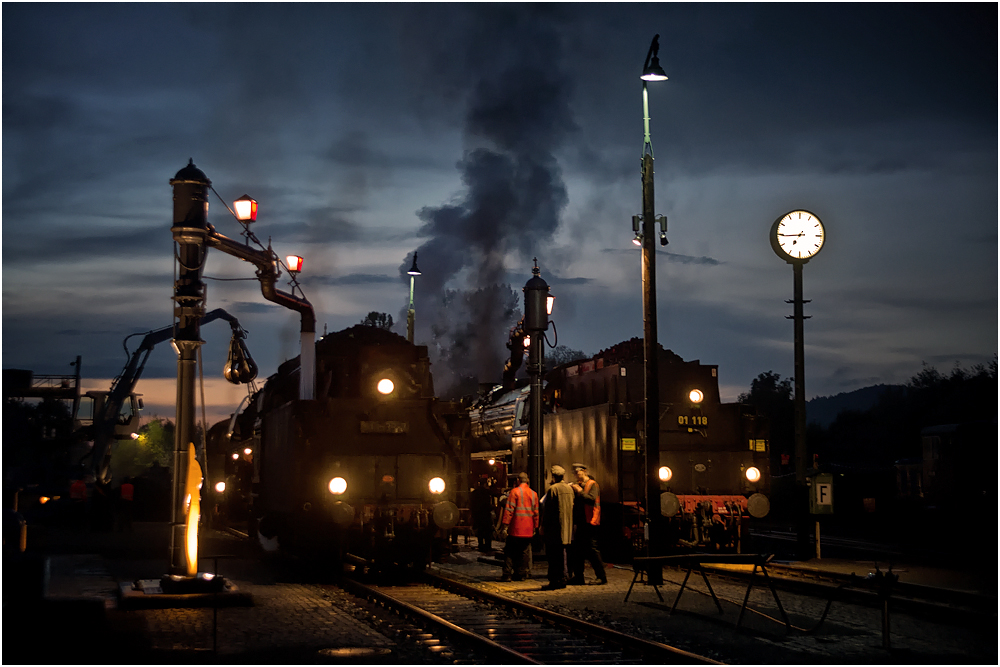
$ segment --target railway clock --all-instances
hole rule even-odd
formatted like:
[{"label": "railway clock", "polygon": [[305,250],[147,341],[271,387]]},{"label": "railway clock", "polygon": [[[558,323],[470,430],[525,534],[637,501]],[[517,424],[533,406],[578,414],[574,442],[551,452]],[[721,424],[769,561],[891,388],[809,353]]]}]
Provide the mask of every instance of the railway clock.
[{"label": "railway clock", "polygon": [[770,239],[773,250],[781,258],[791,263],[806,262],[820,252],[825,242],[825,229],[820,219],[812,212],[800,209],[792,211],[778,218],[772,226],[770,233]]}]

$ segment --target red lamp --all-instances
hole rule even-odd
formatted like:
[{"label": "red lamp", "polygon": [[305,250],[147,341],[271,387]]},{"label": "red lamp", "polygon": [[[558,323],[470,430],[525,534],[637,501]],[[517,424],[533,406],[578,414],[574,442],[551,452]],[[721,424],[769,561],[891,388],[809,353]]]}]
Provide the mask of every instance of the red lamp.
[{"label": "red lamp", "polygon": [[246,223],[255,222],[257,215],[257,202],[246,194],[233,202],[237,219]]}]

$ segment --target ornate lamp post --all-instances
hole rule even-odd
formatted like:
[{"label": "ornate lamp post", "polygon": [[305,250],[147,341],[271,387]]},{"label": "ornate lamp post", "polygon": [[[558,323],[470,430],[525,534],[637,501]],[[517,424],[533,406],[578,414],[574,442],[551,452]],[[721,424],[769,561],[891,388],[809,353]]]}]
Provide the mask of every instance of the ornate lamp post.
[{"label": "ornate lamp post", "polygon": [[531,384],[530,395],[530,417],[528,433],[528,464],[529,484],[534,488],[540,490],[545,477],[543,468],[544,450],[542,403],[542,374],[543,370],[545,337],[543,332],[547,330],[554,299],[549,293],[549,286],[541,277],[536,258],[532,271],[533,277],[524,285],[524,327],[530,338],[528,370]]}]

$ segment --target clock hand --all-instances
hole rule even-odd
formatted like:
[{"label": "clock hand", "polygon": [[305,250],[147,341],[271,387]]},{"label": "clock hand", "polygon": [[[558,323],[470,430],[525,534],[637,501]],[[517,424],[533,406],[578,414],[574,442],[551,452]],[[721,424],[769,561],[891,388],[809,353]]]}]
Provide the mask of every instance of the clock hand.
[{"label": "clock hand", "polygon": [[804,236],[805,232],[801,232],[797,234],[778,234],[778,236],[791,237],[799,237]]}]

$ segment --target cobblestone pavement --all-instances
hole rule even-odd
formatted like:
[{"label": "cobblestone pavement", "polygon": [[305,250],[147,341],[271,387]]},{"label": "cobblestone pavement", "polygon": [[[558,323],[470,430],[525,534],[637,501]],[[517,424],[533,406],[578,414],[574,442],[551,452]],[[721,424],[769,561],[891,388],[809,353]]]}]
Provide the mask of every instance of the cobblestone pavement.
[{"label": "cobblestone pavement", "polygon": [[[254,598],[254,606],[189,609],[115,610],[100,602],[88,605],[86,617],[75,607],[61,607],[61,612],[4,604],[5,663],[129,663],[133,664],[194,663],[307,664],[330,662],[401,664],[440,664],[441,659],[415,649],[409,635],[353,603],[351,596],[325,582],[324,573],[262,562],[249,552],[246,543],[226,534],[207,531],[203,541],[201,570],[215,570],[213,555],[219,555],[218,572]],[[465,544],[444,563],[432,565],[430,569],[527,602],[733,664],[995,664],[997,656],[995,626],[963,627],[932,623],[899,613],[892,614],[891,649],[882,648],[881,611],[834,602],[827,619],[815,633],[786,632],[783,625],[763,616],[780,616],[767,586],[751,591],[749,612],[739,632],[733,629],[746,587],[712,576],[712,586],[724,605],[724,614],[719,614],[700,577],[693,575],[674,615],[668,613],[684,573],[666,569],[662,603],[650,585],[636,584],[627,603],[623,600],[633,576],[631,567],[608,567],[608,585],[595,586],[591,570],[586,573],[591,584],[544,592],[545,563],[535,564],[532,580],[500,583],[500,567],[493,562],[479,562],[480,554]],[[167,548],[159,532],[126,540],[127,546],[96,556],[73,557],[80,570],[71,587],[73,596],[93,596],[102,575],[108,590],[120,583],[161,576],[166,566]],[[826,603],[779,590],[780,599],[793,624],[805,629],[817,624]],[[14,651],[43,626],[52,640]],[[100,544],[93,541],[83,545],[85,555]],[[346,654],[323,653],[323,649],[346,649]]]}]

